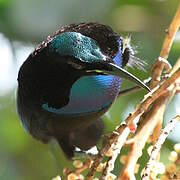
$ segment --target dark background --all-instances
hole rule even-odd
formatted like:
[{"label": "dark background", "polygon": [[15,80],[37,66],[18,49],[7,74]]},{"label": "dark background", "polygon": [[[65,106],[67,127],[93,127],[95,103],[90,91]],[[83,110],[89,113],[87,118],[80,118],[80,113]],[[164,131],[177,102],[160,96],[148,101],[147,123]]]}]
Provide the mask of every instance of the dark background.
[{"label": "dark background", "polygon": [[[149,76],[151,66],[159,54],[165,33],[164,32],[172,19],[178,5],[179,0],[82,0],[0,0],[0,180],[6,180],[10,179],[17,180],[41,180],[50,179],[58,174],[62,174],[62,166],[68,166],[68,162],[61,158],[61,153],[59,159],[55,160],[50,147],[32,139],[24,130],[21,125],[16,112],[16,100],[17,74],[19,67],[36,45],[48,35],[52,33],[62,25],[75,22],[94,21],[109,25],[116,31],[125,36],[132,33],[132,43],[138,52],[136,56],[147,62],[146,72],[142,72],[135,69],[127,69],[136,75],[141,79],[145,79]],[[107,127],[106,132],[110,132],[132,111],[134,107],[143,97],[144,91],[139,92],[123,97],[118,100],[104,117],[105,123]],[[167,155],[173,148],[171,144],[180,140],[180,125],[177,125],[175,129],[171,134],[169,139],[163,147],[161,158],[163,162],[168,163]],[[176,95],[168,107],[165,116],[165,122],[180,112],[180,95]],[[170,54],[169,61],[173,65],[180,54],[180,31],[176,37]],[[129,82],[123,81],[123,89],[132,85]],[[141,159],[140,163],[144,162],[147,157],[147,152]],[[117,167],[115,171],[119,171],[119,161]]]}]

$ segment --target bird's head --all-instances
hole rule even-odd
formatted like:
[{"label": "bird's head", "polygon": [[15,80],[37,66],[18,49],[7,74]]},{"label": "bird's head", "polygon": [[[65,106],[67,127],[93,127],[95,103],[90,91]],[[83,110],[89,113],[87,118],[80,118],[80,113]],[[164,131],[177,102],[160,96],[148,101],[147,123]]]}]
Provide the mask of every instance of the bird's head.
[{"label": "bird's head", "polygon": [[[128,45],[127,46],[126,40],[119,37],[118,44],[119,42],[119,47],[118,53],[117,53],[115,58],[108,57],[107,55],[102,52],[98,44],[95,40],[80,33],[76,32],[65,32],[58,35],[49,42],[48,47],[49,50],[48,53],[51,54],[56,57],[57,61],[63,60],[58,57],[63,56],[72,57],[74,58],[66,58],[64,62],[60,63],[65,63],[70,65],[73,68],[78,71],[83,72],[84,75],[103,75],[101,74],[108,75],[112,75],[127,79],[135,83],[139,86],[149,91],[150,91],[148,87],[141,81],[136,77],[124,69],[122,68],[122,64],[126,64],[128,61],[132,52],[132,50],[128,43]],[[119,63],[115,63],[117,58]]]}]

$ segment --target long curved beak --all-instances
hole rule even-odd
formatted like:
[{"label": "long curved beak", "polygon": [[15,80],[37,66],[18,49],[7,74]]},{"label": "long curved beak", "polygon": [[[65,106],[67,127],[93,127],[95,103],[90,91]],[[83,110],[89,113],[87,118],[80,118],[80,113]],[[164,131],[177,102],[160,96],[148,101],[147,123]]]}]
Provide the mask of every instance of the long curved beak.
[{"label": "long curved beak", "polygon": [[98,74],[103,74],[112,75],[127,79],[133,82],[139,86],[145,89],[150,92],[151,91],[149,87],[136,77],[124,69],[112,63],[102,62],[104,63],[100,62],[102,63],[94,63],[93,67],[94,68],[87,71],[88,72],[96,72]]}]

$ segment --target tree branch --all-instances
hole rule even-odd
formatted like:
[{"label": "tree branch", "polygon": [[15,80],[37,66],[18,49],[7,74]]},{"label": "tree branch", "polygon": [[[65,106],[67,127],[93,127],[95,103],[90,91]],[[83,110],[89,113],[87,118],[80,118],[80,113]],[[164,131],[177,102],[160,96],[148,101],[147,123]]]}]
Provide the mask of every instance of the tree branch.
[{"label": "tree branch", "polygon": [[141,178],[142,176],[142,180],[149,180],[150,173],[152,169],[153,163],[154,162],[155,162],[159,152],[163,144],[168,136],[170,132],[174,127],[177,122],[180,121],[180,115],[178,115],[170,121],[163,130],[157,141],[152,150],[150,156],[150,158],[146,166],[144,171],[143,172]]}]

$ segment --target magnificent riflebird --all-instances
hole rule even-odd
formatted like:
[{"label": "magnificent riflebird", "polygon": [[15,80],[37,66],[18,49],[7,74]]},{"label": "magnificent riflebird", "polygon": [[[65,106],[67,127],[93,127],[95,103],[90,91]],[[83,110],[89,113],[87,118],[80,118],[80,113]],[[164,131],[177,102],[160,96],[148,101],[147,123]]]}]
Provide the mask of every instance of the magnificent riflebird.
[{"label": "magnificent riflebird", "polygon": [[18,78],[17,105],[18,113],[24,127],[33,137],[46,143],[55,138],[58,142],[66,156],[70,158],[74,156],[75,148],[78,147],[83,151],[87,150],[96,145],[102,133],[103,125],[101,117],[111,106],[120,92],[121,78],[126,78],[149,91],[149,88],[142,82],[123,68],[130,60],[132,51],[131,46],[124,43],[124,39],[116,33],[108,26],[96,23],[82,23],[78,24],[72,24],[62,27],[52,35],[47,37],[47,39],[37,46],[22,65],[19,71]]}]

